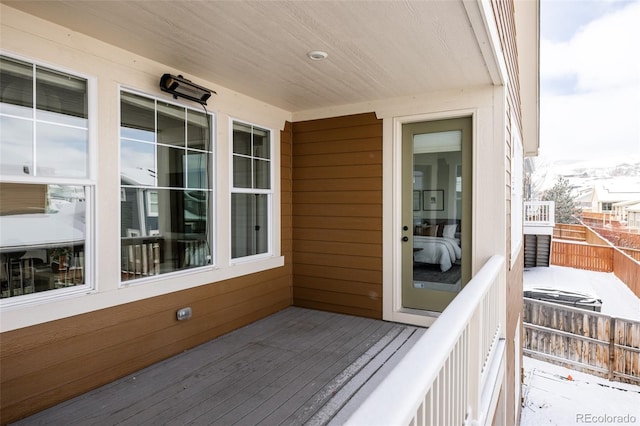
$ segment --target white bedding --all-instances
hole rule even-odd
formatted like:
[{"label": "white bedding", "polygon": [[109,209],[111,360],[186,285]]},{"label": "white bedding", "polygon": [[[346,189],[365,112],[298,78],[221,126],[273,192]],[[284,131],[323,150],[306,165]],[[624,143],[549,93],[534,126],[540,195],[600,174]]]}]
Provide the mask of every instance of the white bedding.
[{"label": "white bedding", "polygon": [[456,238],[421,236],[414,235],[414,249],[419,249],[414,252],[414,261],[424,263],[439,264],[442,272],[449,270],[457,259],[461,259],[461,249]]}]

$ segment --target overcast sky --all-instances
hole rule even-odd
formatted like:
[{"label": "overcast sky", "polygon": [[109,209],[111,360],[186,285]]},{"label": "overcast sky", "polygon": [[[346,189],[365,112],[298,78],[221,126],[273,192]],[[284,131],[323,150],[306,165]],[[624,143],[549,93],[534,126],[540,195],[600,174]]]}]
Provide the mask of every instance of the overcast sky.
[{"label": "overcast sky", "polygon": [[565,161],[579,161],[617,157],[640,161],[640,0],[541,0],[540,114],[540,158],[546,162]]}]

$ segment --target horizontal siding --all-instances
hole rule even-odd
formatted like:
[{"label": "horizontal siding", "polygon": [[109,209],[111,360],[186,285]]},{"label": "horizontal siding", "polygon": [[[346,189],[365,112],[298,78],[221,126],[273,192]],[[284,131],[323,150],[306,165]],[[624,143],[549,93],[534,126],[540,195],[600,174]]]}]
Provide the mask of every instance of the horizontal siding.
[{"label": "horizontal siding", "polygon": [[[284,308],[290,305],[290,279],[284,267],[268,272],[137,302],[2,334],[2,423],[10,421],[38,411],[183,351]],[[183,323],[175,320],[175,310],[190,305],[194,313],[192,319]]]},{"label": "horizontal siding", "polygon": [[[292,302],[291,278],[292,224],[291,123],[287,123],[281,135],[282,166],[281,171],[281,215],[282,230],[281,252],[285,259],[285,266],[262,272],[139,301],[0,334],[0,424],[5,424],[39,411],[136,371],[288,307]],[[193,311],[193,317],[189,321],[179,322],[175,318],[176,310],[189,305]]]},{"label": "horizontal siding", "polygon": [[294,123],[292,157],[293,189],[293,303],[299,306],[377,318],[382,318],[382,124],[372,113]]}]

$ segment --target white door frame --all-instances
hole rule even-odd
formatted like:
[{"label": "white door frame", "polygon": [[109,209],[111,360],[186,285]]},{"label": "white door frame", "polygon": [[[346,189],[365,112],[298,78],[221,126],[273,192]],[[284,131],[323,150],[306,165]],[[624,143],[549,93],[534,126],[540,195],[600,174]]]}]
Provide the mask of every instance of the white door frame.
[{"label": "white door frame", "polygon": [[[402,234],[402,128],[403,124],[466,117],[472,116],[472,146],[476,147],[478,110],[474,108],[468,108],[441,112],[425,113],[401,116],[383,117],[383,319],[385,320],[423,326],[430,326],[437,318],[439,313],[401,308],[402,250],[401,242]],[[476,167],[473,167],[472,177],[473,205],[475,205],[476,189]],[[473,148],[473,164],[476,164],[476,152]],[[472,254],[474,253],[475,239],[472,238]],[[472,256],[472,271],[475,271],[474,264],[474,256]]]}]

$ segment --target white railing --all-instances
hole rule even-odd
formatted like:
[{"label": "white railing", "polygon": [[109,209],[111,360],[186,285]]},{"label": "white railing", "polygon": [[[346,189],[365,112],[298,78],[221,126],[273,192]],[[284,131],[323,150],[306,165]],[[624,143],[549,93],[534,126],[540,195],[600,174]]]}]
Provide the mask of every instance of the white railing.
[{"label": "white railing", "polygon": [[161,247],[164,242],[162,237],[151,236],[147,237],[131,237],[121,238],[121,280],[124,281],[149,276],[160,274],[161,253]]},{"label": "white railing", "polygon": [[503,382],[505,359],[505,346],[504,342],[506,315],[505,265],[504,256],[495,255],[488,261],[398,364],[352,415],[345,424],[354,425],[478,425],[491,424],[496,408],[498,395]]},{"label": "white railing", "polygon": [[551,227],[555,226],[555,205],[554,201],[524,201],[524,226],[544,226]]}]

